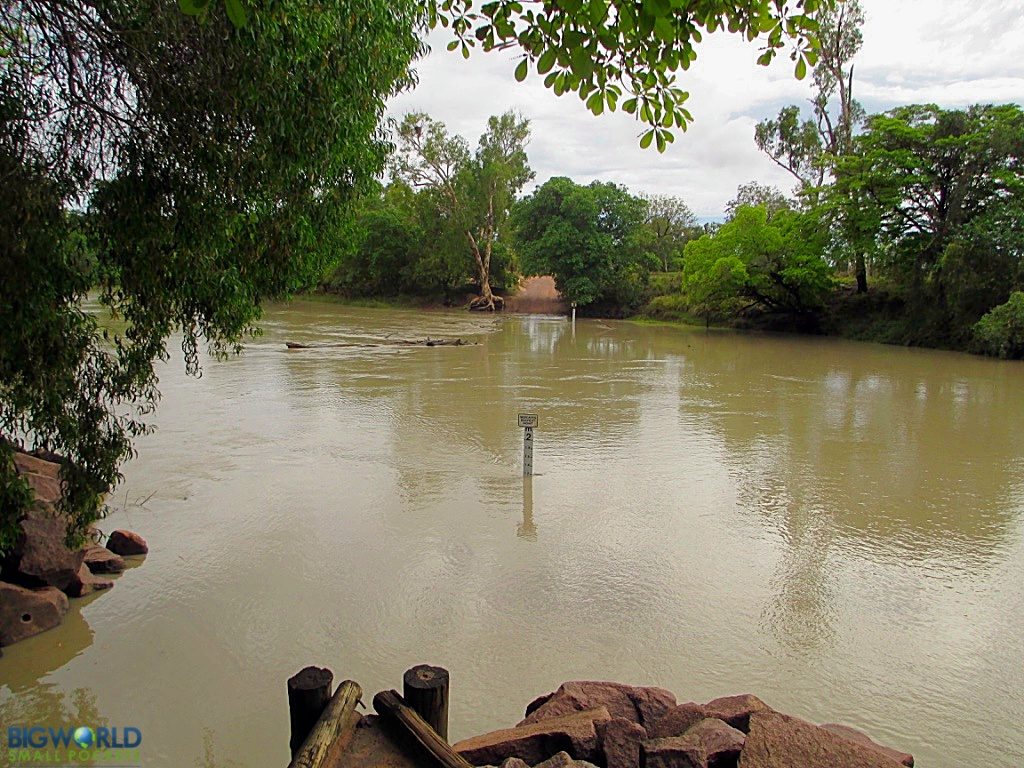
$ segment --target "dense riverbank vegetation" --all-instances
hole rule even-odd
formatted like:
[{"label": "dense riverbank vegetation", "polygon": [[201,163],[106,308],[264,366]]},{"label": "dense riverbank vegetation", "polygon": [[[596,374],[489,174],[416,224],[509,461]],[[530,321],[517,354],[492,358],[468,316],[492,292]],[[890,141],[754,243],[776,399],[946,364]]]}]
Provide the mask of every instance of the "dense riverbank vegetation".
[{"label": "dense riverbank vegetation", "polygon": [[[726,207],[725,222],[701,226],[681,198],[638,196],[611,182],[578,183],[566,178],[552,178],[516,202],[510,193],[529,173],[522,138],[517,139],[515,172],[499,161],[489,171],[478,149],[473,170],[451,183],[467,185],[466,197],[499,188],[497,207],[484,196],[475,200],[477,222],[490,216],[491,279],[500,290],[514,291],[520,275],[551,274],[564,297],[589,315],[647,317],[832,334],[890,343],[955,348],[1005,357],[1022,357],[1024,269],[1024,113],[1017,105],[981,105],[949,111],[933,105],[912,105],[863,119],[844,156],[828,156],[828,183],[801,183],[794,196],[754,183],[741,186]],[[417,296],[456,305],[478,291],[480,263],[463,220],[451,212],[451,197],[433,181],[417,189],[405,182],[407,173],[365,197],[347,225],[350,235],[325,287],[351,297]],[[507,114],[491,120],[491,127],[516,124],[525,138],[529,127]],[[459,162],[470,163],[469,150],[462,148]],[[431,132],[447,132],[431,121]]]}]

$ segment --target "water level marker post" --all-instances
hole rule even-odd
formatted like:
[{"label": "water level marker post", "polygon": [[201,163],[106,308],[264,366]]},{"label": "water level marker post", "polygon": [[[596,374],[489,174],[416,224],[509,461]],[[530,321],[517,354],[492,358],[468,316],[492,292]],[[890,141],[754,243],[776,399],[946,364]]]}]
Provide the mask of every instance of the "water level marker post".
[{"label": "water level marker post", "polygon": [[539,425],[539,418],[537,414],[521,414],[518,415],[518,426],[524,429],[523,470],[523,476],[533,476],[533,453],[534,429]]}]

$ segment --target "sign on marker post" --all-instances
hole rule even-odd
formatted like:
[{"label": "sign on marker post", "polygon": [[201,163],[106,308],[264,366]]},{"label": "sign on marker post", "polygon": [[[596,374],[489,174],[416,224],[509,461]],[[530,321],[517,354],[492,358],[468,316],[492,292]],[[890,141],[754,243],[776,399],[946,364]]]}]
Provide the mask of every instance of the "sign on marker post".
[{"label": "sign on marker post", "polygon": [[518,425],[524,429],[523,472],[524,476],[533,476],[533,452],[534,430],[539,424],[539,417],[535,414],[518,414]]}]

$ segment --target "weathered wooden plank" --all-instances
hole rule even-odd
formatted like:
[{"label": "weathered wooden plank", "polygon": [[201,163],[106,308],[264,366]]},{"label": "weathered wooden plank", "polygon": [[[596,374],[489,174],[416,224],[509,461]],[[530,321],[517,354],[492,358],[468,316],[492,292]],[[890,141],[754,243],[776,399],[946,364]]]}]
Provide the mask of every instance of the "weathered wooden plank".
[{"label": "weathered wooden plank", "polygon": [[472,768],[471,764],[453,750],[449,744],[436,733],[432,727],[403,701],[395,690],[379,692],[373,699],[374,709],[381,715],[391,718],[402,726],[404,730],[422,746],[428,756],[434,761],[434,765],[444,768]]},{"label": "weathered wooden plank", "polygon": [[360,717],[355,713],[355,708],[362,695],[362,688],[353,681],[347,680],[339,685],[334,695],[290,764],[288,768],[329,768],[331,756],[343,750],[345,743],[351,739]]}]

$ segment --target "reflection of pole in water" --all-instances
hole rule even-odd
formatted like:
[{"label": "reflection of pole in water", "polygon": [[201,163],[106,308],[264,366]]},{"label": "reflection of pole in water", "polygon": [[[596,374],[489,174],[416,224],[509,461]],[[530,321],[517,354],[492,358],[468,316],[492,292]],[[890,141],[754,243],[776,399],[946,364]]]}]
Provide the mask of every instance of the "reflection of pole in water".
[{"label": "reflection of pole in water", "polygon": [[530,540],[536,540],[537,535],[537,531],[533,521],[533,476],[523,476],[523,520],[517,527],[517,535],[522,538]]}]

